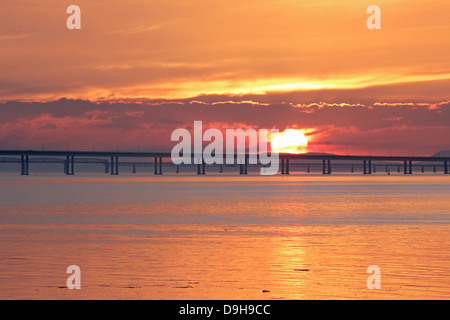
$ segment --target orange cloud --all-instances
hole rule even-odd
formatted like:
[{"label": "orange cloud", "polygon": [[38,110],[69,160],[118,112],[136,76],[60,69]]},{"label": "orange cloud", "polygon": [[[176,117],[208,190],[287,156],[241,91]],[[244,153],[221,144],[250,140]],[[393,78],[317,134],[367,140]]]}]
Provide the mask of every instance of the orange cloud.
[{"label": "orange cloud", "polygon": [[[82,8],[82,30],[70,31],[65,28],[66,6],[49,0],[41,0],[38,6],[27,0],[19,0],[2,3],[0,40],[2,44],[0,55],[0,99],[28,101],[56,100],[62,97],[96,100],[143,99],[178,99],[207,94],[263,94],[273,92],[312,91],[328,89],[352,89],[391,84],[450,80],[450,48],[446,40],[450,30],[448,15],[450,4],[445,1],[427,1],[381,0],[377,3],[382,9],[382,30],[371,31],[366,28],[366,5],[356,0],[300,2],[296,0],[276,1],[214,1],[200,0],[193,2],[182,0],[144,2],[140,0],[115,1],[113,6],[106,0],[91,1],[80,0],[76,3]],[[438,92],[440,98],[447,97],[447,90]],[[410,92],[413,97],[422,98],[415,92]]]}]

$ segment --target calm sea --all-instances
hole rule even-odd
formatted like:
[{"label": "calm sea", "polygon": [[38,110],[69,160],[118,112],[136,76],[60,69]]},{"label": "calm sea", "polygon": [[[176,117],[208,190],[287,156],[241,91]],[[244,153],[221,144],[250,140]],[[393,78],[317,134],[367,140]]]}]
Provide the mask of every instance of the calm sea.
[{"label": "calm sea", "polygon": [[[376,174],[372,176],[352,175],[299,175],[267,177],[252,175],[245,177],[232,175],[132,176],[32,176],[28,177],[6,176],[0,178],[0,299],[450,299],[450,176],[416,174],[412,176]],[[78,265],[81,270],[81,290],[66,289],[66,270],[69,265]],[[372,265],[380,266],[381,274],[381,290],[367,289],[367,268]]]}]

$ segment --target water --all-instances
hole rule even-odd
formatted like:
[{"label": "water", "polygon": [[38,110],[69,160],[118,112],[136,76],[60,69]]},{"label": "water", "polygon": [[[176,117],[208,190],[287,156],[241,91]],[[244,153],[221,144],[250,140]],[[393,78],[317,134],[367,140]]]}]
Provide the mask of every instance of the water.
[{"label": "water", "polygon": [[[47,176],[25,177],[9,176],[0,178],[0,299],[369,299],[450,299],[450,276],[447,268],[450,257],[450,177],[441,175],[377,175],[372,176],[350,175],[299,175],[270,177],[254,176],[129,176]],[[78,265],[81,269],[82,290],[67,290],[66,284],[68,265]],[[377,264],[381,270],[381,290],[368,290],[366,267]]]}]

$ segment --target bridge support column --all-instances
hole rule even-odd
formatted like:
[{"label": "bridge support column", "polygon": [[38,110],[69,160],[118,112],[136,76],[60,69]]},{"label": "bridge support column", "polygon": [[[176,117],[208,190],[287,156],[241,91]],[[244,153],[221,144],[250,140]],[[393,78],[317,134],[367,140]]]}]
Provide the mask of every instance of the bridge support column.
[{"label": "bridge support column", "polygon": [[222,164],[219,168],[219,173],[221,173],[222,175],[223,171],[223,167]]},{"label": "bridge support column", "polygon": [[119,157],[117,156],[112,156],[111,159],[111,175],[119,175]]},{"label": "bridge support column", "polygon": [[178,165],[176,168],[176,172],[177,174],[180,173],[180,168]]},{"label": "bridge support column", "polygon": [[134,163],[133,166],[132,173],[135,174],[136,174],[137,170],[136,172],[136,166]]},{"label": "bridge support column", "polygon": [[156,158],[156,175],[161,176],[162,176],[162,157],[160,157],[158,158],[160,159]]},{"label": "bridge support column", "polygon": [[110,169],[110,174],[112,175],[116,175],[114,174],[115,170],[115,157],[113,156],[111,156]]},{"label": "bridge support column", "polygon": [[450,174],[449,162],[448,161],[444,161],[444,174]]},{"label": "bridge support column", "polygon": [[162,175],[162,157],[154,157],[154,175]]},{"label": "bridge support column", "polygon": [[[247,159],[245,156],[244,161],[244,163],[241,163],[239,164],[240,172],[239,174],[241,175],[245,175],[246,173],[245,174],[246,168]],[[242,159],[238,159],[238,162],[242,162],[240,160]]]},{"label": "bridge support column", "polygon": [[309,163],[307,166],[307,173],[310,173],[311,172]]},{"label": "bridge support column", "polygon": [[371,175],[372,173],[372,161],[370,160],[364,160],[364,162],[363,166],[364,172],[362,173],[367,174]]},{"label": "bridge support column", "polygon": [[327,159],[329,160],[323,160],[323,174],[331,174],[332,170],[331,164],[331,160]]},{"label": "bridge support column", "polygon": [[65,171],[66,175],[73,176],[74,174],[74,156],[67,156],[66,158],[65,167]]},{"label": "bridge support column", "polygon": [[284,175],[289,175],[290,173],[290,164],[289,159],[281,159],[281,174]]},{"label": "bridge support column", "polygon": [[249,157],[246,156],[245,158],[244,173],[246,175],[248,175],[248,171]]},{"label": "bridge support column", "polygon": [[27,155],[22,155],[21,158],[21,175],[26,176],[30,175],[29,174],[29,156]]},{"label": "bridge support column", "polygon": [[105,166],[105,174],[109,174],[110,166],[109,162],[107,161],[106,160],[104,164]]},{"label": "bridge support column", "polygon": [[412,167],[412,161],[404,161],[404,174],[412,174],[413,168],[412,170],[413,165]]},{"label": "bridge support column", "polygon": [[202,163],[197,165],[197,174],[200,175],[205,175],[206,173],[206,164],[204,160],[205,159],[202,159]]}]

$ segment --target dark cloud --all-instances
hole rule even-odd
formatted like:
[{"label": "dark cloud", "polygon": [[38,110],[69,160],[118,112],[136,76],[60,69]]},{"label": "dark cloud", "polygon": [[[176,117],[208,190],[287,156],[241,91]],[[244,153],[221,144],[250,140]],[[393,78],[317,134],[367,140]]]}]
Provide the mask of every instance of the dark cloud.
[{"label": "dark cloud", "polygon": [[435,102],[384,102],[380,100],[371,104],[366,101],[356,104],[352,101],[338,100],[326,102],[316,102],[306,101],[301,103],[299,98],[280,102],[279,95],[253,96],[222,96],[214,95],[174,101],[114,102],[94,102],[63,99],[57,101],[37,103],[11,102],[0,104],[0,145],[2,149],[15,148],[19,145],[29,148],[39,148],[43,143],[48,148],[59,149],[64,148],[89,149],[94,142],[97,149],[133,149],[137,147],[151,149],[170,149],[172,145],[170,138],[172,131],[179,128],[192,128],[194,121],[203,121],[205,127],[216,127],[220,129],[245,127],[260,128],[275,128],[282,130],[289,128],[304,129],[310,140],[310,151],[346,152],[399,153],[415,150],[416,154],[430,154],[450,147],[447,136],[450,131],[450,101]]}]

